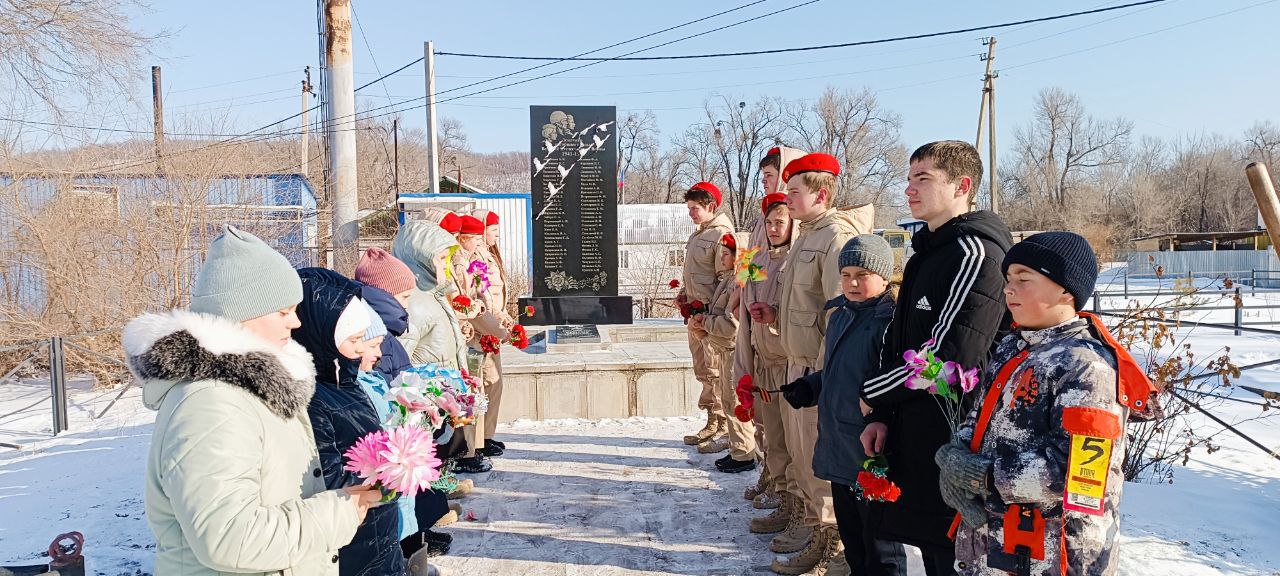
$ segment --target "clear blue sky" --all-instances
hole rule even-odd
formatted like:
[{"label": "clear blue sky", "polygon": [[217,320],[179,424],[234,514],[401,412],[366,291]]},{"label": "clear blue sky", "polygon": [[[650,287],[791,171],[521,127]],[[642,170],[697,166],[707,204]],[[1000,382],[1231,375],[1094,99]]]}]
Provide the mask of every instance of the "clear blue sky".
[{"label": "clear blue sky", "polygon": [[[1010,145],[1014,128],[1027,122],[1035,93],[1045,86],[1059,86],[1078,95],[1093,115],[1131,118],[1138,133],[1165,137],[1214,131],[1234,138],[1256,120],[1276,120],[1280,78],[1275,73],[1280,2],[1252,0],[1175,0],[1156,5],[998,31],[998,141]],[[903,140],[909,146],[940,138],[973,139],[982,72],[980,32],[946,37],[805,53],[675,62],[611,62],[440,106],[441,114],[462,120],[474,151],[527,150],[529,104],[595,104],[656,111],[665,140],[699,118],[703,101],[717,93],[748,101],[766,95],[792,99],[816,97],[827,86],[879,89],[881,101],[904,117]],[[150,14],[137,15],[136,22],[149,32],[167,28],[174,34],[154,50],[164,70],[167,109],[173,113],[211,108],[227,112],[230,127],[247,130],[299,111],[297,90],[303,66],[317,63],[316,12],[314,2],[254,1],[183,2],[155,1]],[[557,14],[548,4],[510,0],[479,2],[404,2],[352,0],[368,46],[357,28],[355,37],[356,85],[377,77],[375,63],[385,73],[422,55],[424,40],[433,39],[439,51],[571,55],[730,8],[747,0],[612,2],[584,2],[586,13]],[[865,2],[826,0],[781,14],[648,52],[655,55],[766,49],[854,41],[983,25],[1127,3],[1123,1],[965,1]],[[438,89],[442,91],[483,78],[520,69],[530,63],[438,57]],[[424,95],[421,66],[415,66],[357,95],[374,106]],[[612,55],[798,4],[802,0],[772,0],[754,7],[601,54]],[[140,99],[108,124],[148,129],[149,85],[139,85]],[[420,108],[403,114],[406,126],[424,126],[426,114]],[[1196,20],[1252,6],[1232,14]]]}]

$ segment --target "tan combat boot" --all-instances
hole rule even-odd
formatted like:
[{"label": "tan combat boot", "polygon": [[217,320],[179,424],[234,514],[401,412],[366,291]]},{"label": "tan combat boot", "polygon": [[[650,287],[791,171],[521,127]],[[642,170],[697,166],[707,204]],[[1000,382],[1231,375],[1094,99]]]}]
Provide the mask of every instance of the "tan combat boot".
[{"label": "tan combat boot", "polygon": [[704,454],[712,454],[727,451],[729,448],[729,441],[728,436],[724,434],[720,434],[712,437],[698,445],[698,452]]},{"label": "tan combat boot", "polygon": [[804,504],[802,498],[789,494],[791,508],[786,529],[771,541],[770,550],[775,553],[782,554],[794,553],[803,549],[809,544],[814,534],[812,529],[804,524]]},{"label": "tan combat boot", "polygon": [[[772,562],[771,569],[776,573],[791,576],[798,576],[815,570],[828,558],[832,548],[831,540],[840,541],[835,525],[821,525],[813,530],[813,536],[808,545],[798,553],[790,556],[779,556]],[[813,572],[819,576],[823,576],[823,573]]]},{"label": "tan combat boot", "polygon": [[824,525],[822,529],[830,529],[831,536],[827,542],[827,547],[824,559],[813,571],[814,576],[851,576],[851,569],[844,555],[844,547],[838,531],[838,527],[834,525]]},{"label": "tan combat boot", "polygon": [[757,496],[765,492],[769,491],[769,486],[768,479],[770,475],[767,465],[762,464],[757,483],[753,486],[747,488],[744,492],[744,499],[751,501],[755,500]]},{"label": "tan combat boot", "polygon": [[464,479],[457,482],[457,486],[447,494],[447,500],[458,500],[470,495],[474,488],[474,482],[470,479]]},{"label": "tan combat boot", "polygon": [[771,491],[767,491],[756,496],[752,503],[753,508],[762,510],[771,509],[775,509],[781,505],[782,499],[778,493]]},{"label": "tan combat boot", "polygon": [[[842,552],[837,557],[830,560],[826,564],[824,576],[851,576],[851,569],[847,561]],[[819,566],[815,571],[819,570],[823,568]]]},{"label": "tan combat boot", "polygon": [[716,433],[718,426],[718,419],[709,411],[707,411],[707,421],[703,428],[694,434],[684,436],[683,441],[685,445],[695,446],[704,442]]},{"label": "tan combat boot", "polygon": [[789,494],[784,493],[782,496],[782,501],[781,505],[765,516],[752,518],[749,524],[749,528],[750,532],[758,534],[774,534],[784,531],[789,525],[791,516],[792,500]]}]

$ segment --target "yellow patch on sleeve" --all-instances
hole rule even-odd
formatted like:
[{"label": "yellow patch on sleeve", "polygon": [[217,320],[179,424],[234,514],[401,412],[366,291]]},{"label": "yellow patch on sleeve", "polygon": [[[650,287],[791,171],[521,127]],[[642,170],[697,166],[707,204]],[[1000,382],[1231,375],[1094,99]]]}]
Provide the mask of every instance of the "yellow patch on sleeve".
[{"label": "yellow patch on sleeve", "polygon": [[1105,507],[1104,497],[1111,463],[1113,441],[1108,438],[1084,435],[1072,435],[1064,503],[1064,508],[1093,515],[1102,515]]}]

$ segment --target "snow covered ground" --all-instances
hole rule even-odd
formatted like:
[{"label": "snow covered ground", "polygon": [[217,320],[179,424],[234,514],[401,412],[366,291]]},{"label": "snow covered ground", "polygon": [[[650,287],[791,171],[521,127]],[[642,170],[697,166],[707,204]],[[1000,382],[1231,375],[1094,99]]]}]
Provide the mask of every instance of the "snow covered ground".
[{"label": "snow covered ground", "polygon": [[[453,551],[438,563],[456,574],[601,575],[670,574],[766,574],[772,557],[765,537],[749,534],[745,522],[755,512],[740,495],[755,474],[728,475],[713,471],[714,455],[701,455],[678,439],[700,425],[693,419],[651,419],[520,422],[498,428],[509,449],[490,473],[476,476],[477,492],[460,503],[476,517],[446,529],[456,536]],[[140,404],[138,388],[131,388],[103,418],[95,419],[117,392],[71,391],[71,431],[51,438],[48,402],[10,415],[48,395],[46,383],[0,385],[0,442],[23,445],[21,449],[0,448],[0,565],[36,563],[54,535],[76,529],[85,534],[89,573],[115,576],[150,574],[154,544],[143,515],[142,478],[154,415]],[[1172,484],[1127,484],[1123,498],[1122,575],[1280,575],[1280,463],[1230,434],[1218,434],[1219,452],[1196,451],[1186,467],[1178,467]],[[1201,356],[1229,346],[1238,365],[1280,358],[1280,337],[1232,336],[1226,331],[1199,329],[1192,345]],[[1280,452],[1279,416],[1244,424],[1241,429]],[[1245,372],[1242,383],[1280,391],[1280,365]],[[1258,415],[1259,407],[1226,401],[1214,410],[1231,423]],[[1232,396],[1257,402],[1248,392],[1235,390]],[[1218,431],[1221,427],[1204,419],[1202,430]],[[924,573],[916,563],[912,575]]]}]

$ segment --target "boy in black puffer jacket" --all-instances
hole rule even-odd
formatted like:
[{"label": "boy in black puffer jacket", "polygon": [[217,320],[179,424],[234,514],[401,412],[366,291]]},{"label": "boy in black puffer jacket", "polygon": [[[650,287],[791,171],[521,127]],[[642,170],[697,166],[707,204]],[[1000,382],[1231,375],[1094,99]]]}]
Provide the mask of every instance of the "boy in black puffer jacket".
[{"label": "boy in black puffer jacket", "polygon": [[938,490],[938,469],[932,455],[951,438],[951,427],[929,392],[904,386],[911,374],[903,359],[904,351],[930,349],[939,360],[955,362],[966,368],[982,368],[997,334],[1009,324],[1003,298],[1004,280],[1000,265],[1013,240],[1006,226],[995,213],[969,210],[982,176],[982,162],[974,146],[960,141],[940,141],[923,146],[912,153],[906,195],[912,215],[928,224],[911,239],[915,253],[906,264],[894,317],[887,333],[877,375],[865,384],[862,397],[873,410],[862,440],[868,455],[885,454],[889,465],[888,478],[901,488],[901,497],[894,503],[875,503],[869,507],[883,537],[919,547],[931,576],[954,575],[954,545],[947,535],[954,512],[943,500]]},{"label": "boy in black puffer jacket", "polygon": [[[864,381],[875,373],[885,332],[893,315],[894,299],[887,286],[895,268],[892,249],[884,239],[874,234],[863,234],[848,240],[839,255],[842,295],[827,302],[826,309],[832,310],[824,340],[826,364],[823,369],[782,387],[784,398],[796,409],[818,406],[818,436],[812,465],[816,477],[831,482],[834,509],[848,567],[842,572],[875,576],[906,576],[906,551],[900,543],[876,539],[874,527],[867,525],[866,504],[859,500],[853,487],[866,455],[859,440],[865,425],[859,404]],[[828,574],[838,573],[829,566]]]}]

